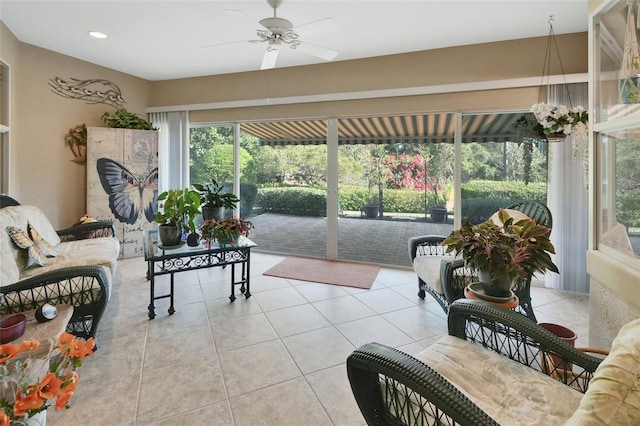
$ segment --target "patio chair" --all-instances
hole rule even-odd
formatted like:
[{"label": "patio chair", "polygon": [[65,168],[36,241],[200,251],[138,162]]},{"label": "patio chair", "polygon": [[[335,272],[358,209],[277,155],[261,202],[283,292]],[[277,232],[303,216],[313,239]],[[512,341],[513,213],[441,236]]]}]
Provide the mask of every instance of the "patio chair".
[{"label": "patio chair", "polygon": [[[433,297],[447,313],[450,305],[456,300],[464,297],[464,290],[466,286],[478,280],[476,271],[471,270],[465,266],[463,259],[445,254],[445,248],[440,243],[447,237],[440,235],[428,235],[408,239],[408,250],[414,270],[418,277],[418,296],[423,299],[428,292]],[[509,206],[505,209],[519,211],[536,220],[536,223],[551,228],[552,224],[552,214],[546,205],[537,201],[522,201]],[[531,303],[530,288],[533,274],[529,273],[524,279],[516,281],[512,289],[519,299],[520,303],[518,310],[533,321],[537,322]]]},{"label": "patio chair", "polygon": [[[608,357],[595,356],[567,344],[548,331],[519,314],[484,301],[461,299],[451,304],[448,319],[448,335],[414,356],[378,343],[367,343],[356,350],[347,358],[346,367],[353,394],[368,425],[474,425],[585,424],[585,419],[599,419],[598,424],[640,424],[640,410],[635,403],[640,392],[636,385],[640,372],[637,361],[640,356],[639,334],[640,320],[632,321],[619,332]],[[558,363],[548,362],[556,356]]]}]

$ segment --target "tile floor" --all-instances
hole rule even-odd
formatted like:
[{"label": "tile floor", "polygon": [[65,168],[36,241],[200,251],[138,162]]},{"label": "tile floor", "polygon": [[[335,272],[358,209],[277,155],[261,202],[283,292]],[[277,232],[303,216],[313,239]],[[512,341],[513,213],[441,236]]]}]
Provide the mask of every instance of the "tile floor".
[{"label": "tile floor", "polygon": [[[69,410],[48,413],[47,425],[274,425],[365,425],[351,392],[344,365],[346,357],[358,346],[370,341],[377,341],[415,354],[447,332],[444,312],[429,296],[423,301],[417,297],[415,274],[409,271],[382,268],[371,290],[365,290],[282,279],[260,275],[285,257],[252,252],[251,298],[228,302],[230,268],[213,268],[176,275],[176,314],[167,315],[168,298],[156,302],[157,317],[152,321],[147,319],[148,284],[145,278],[145,264],[141,258],[121,260],[111,298],[97,334],[99,349],[80,369],[81,378]],[[559,292],[541,288],[532,288],[532,299],[540,322],[556,322],[572,328],[578,335],[578,345],[586,346],[588,342],[588,295]]]}]

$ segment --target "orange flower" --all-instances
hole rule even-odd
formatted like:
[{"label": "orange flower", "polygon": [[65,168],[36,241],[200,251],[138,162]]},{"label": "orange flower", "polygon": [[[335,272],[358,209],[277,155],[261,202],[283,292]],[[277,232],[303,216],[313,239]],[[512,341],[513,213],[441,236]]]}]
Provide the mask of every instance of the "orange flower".
[{"label": "orange flower", "polygon": [[26,341],[21,344],[20,349],[21,352],[27,350],[33,350],[37,349],[40,345],[40,342],[36,340],[29,340],[31,341]]},{"label": "orange flower", "polygon": [[66,386],[61,394],[57,397],[54,409],[57,410],[67,407],[69,403],[70,399],[73,395],[75,390],[75,381]]},{"label": "orange flower", "polygon": [[5,362],[14,357],[21,352],[20,350],[20,346],[13,344],[7,344],[0,346],[0,364],[4,363]]},{"label": "orange flower", "polygon": [[15,344],[6,344],[0,346],[0,364],[5,362],[19,354],[28,350],[33,350],[39,348],[40,342],[38,341],[35,340],[31,341],[25,341],[19,345]]},{"label": "orange flower", "polygon": [[78,360],[83,360],[85,356],[93,354],[93,349],[95,346],[95,341],[91,338],[85,342],[81,340],[77,339],[73,340],[70,345],[69,352],[69,357],[80,359]]},{"label": "orange flower", "polygon": [[49,371],[42,379],[40,384],[37,389],[37,392],[40,397],[46,399],[51,399],[56,397],[60,392],[62,381],[56,377],[57,376]]},{"label": "orange flower", "polygon": [[16,399],[14,403],[14,416],[21,416],[25,414],[27,410],[32,410],[40,408],[44,405],[46,401],[38,396],[37,392],[35,392],[35,387],[32,385],[28,387],[26,396],[22,392],[20,389],[16,394]]},{"label": "orange flower", "polygon": [[6,414],[4,410],[0,410],[0,426],[10,426],[10,421],[11,421],[10,417]]}]

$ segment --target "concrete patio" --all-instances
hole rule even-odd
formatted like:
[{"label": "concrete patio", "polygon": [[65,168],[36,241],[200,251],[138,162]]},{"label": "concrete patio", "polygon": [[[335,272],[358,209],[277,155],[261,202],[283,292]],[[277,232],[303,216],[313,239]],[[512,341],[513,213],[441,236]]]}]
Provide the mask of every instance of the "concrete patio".
[{"label": "concrete patio", "polygon": [[[387,266],[408,268],[411,266],[406,242],[410,237],[429,234],[448,235],[454,227],[450,224],[440,224],[408,219],[372,219],[348,217],[340,217],[338,224],[338,259],[344,260],[373,263]],[[326,258],[326,217],[305,217],[266,213],[248,218],[253,222],[255,228],[250,238],[258,244],[256,251]]]}]

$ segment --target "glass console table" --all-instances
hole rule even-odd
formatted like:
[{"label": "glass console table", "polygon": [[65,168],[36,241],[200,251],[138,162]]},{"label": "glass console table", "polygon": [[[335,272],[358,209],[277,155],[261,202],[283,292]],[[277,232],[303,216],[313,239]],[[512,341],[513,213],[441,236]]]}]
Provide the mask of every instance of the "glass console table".
[{"label": "glass console table", "polygon": [[[232,303],[235,299],[235,286],[240,285],[240,291],[247,299],[251,296],[250,289],[250,254],[251,248],[257,245],[247,237],[240,237],[236,245],[222,247],[213,243],[210,248],[203,245],[192,247],[185,244],[169,248],[163,248],[159,241],[157,230],[150,231],[143,231],[143,247],[145,259],[147,263],[147,278],[150,282],[150,302],[148,308],[149,319],[155,318],[155,309],[154,300],[170,297],[170,306],[167,313],[174,314],[174,273],[213,267],[225,267],[231,264],[231,294],[229,298]],[[155,296],[155,276],[170,274],[170,290],[168,294]],[[241,274],[240,279],[236,280],[235,268],[236,264],[241,264]]]}]

